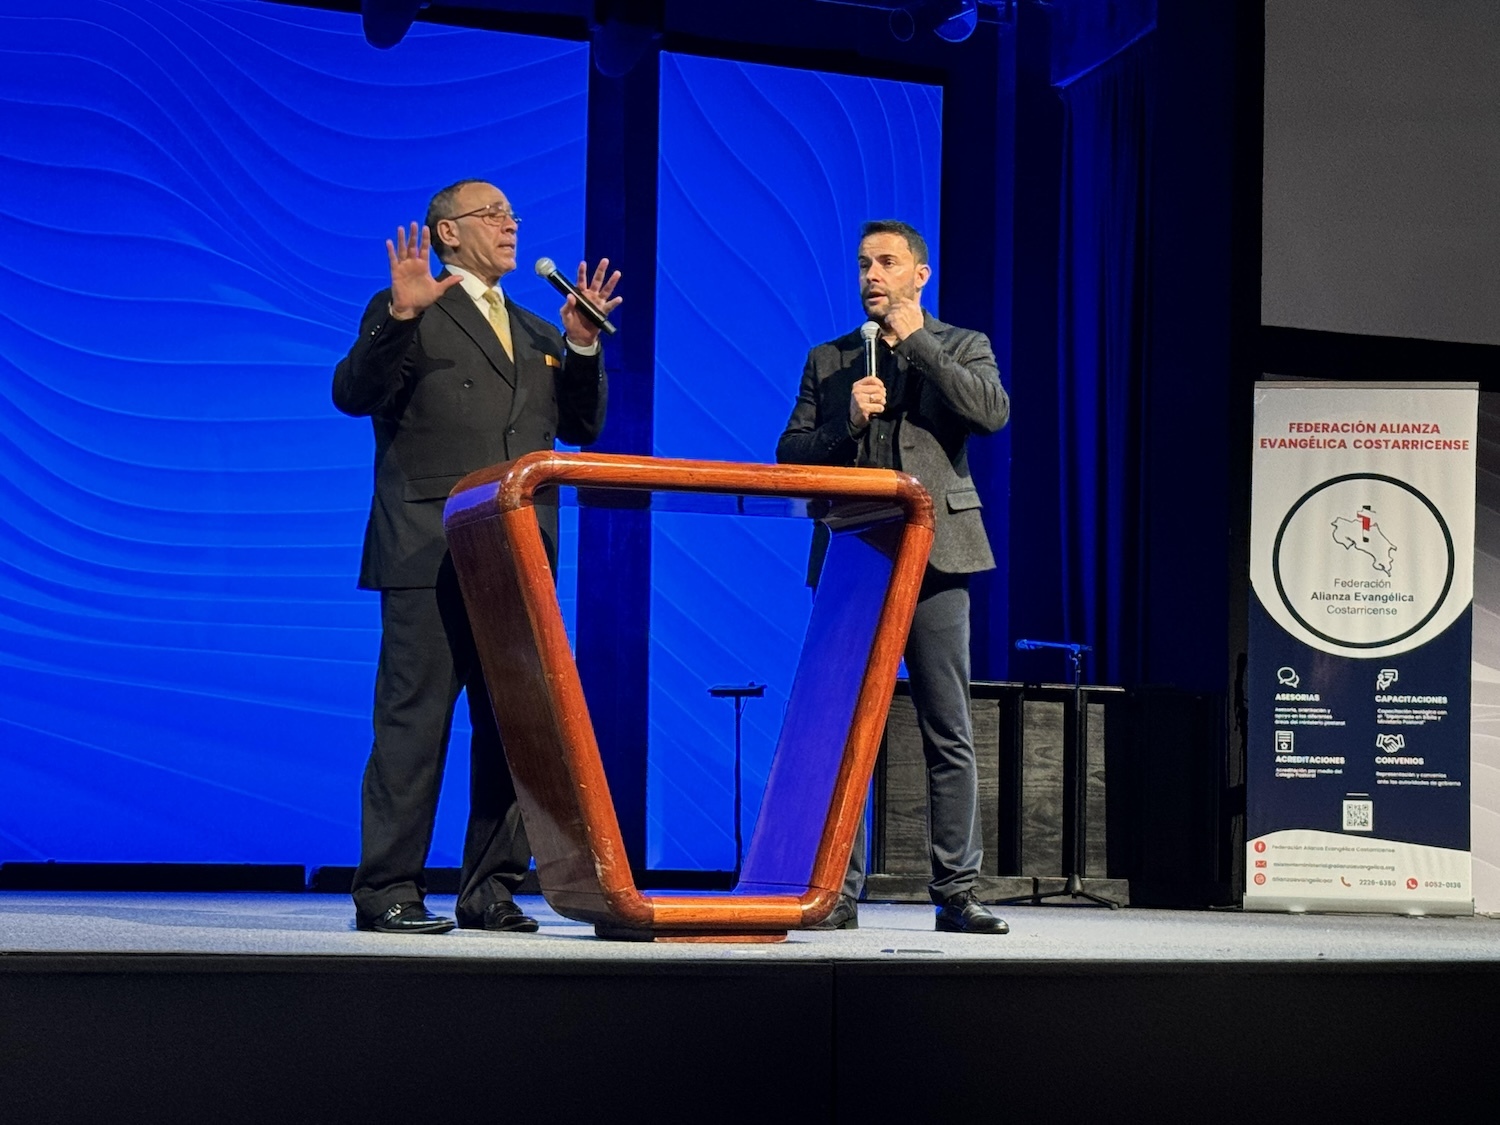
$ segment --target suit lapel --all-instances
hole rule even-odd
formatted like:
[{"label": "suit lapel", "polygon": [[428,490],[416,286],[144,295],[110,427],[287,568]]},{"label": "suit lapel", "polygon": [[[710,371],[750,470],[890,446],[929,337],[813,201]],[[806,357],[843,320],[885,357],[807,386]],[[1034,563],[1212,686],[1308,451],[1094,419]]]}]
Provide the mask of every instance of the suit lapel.
[{"label": "suit lapel", "polygon": [[508,424],[513,425],[524,409],[532,392],[541,395],[543,403],[552,391],[555,378],[561,369],[567,346],[559,337],[554,327],[528,310],[508,302],[516,364],[517,379]]},{"label": "suit lapel", "polygon": [[847,339],[845,346],[841,350],[842,367],[853,372],[851,384],[865,376],[863,343],[862,338],[856,333]]},{"label": "suit lapel", "polygon": [[847,412],[849,399],[853,384],[864,375],[863,347],[861,338],[855,333],[834,342],[838,348],[838,366],[824,376],[821,388],[826,410],[836,413],[840,411]]},{"label": "suit lapel", "polygon": [[[453,319],[481,350],[500,376],[514,389],[517,385],[516,365],[506,354],[489,322],[479,311],[462,286],[454,286],[438,300],[437,307]],[[515,318],[512,318],[514,336]],[[444,272],[440,277],[450,276]]]},{"label": "suit lapel", "polygon": [[520,414],[527,399],[532,385],[536,380],[535,367],[545,363],[541,358],[543,349],[526,319],[517,314],[514,308],[508,302],[513,345],[515,352],[517,381],[507,425],[511,425]]}]

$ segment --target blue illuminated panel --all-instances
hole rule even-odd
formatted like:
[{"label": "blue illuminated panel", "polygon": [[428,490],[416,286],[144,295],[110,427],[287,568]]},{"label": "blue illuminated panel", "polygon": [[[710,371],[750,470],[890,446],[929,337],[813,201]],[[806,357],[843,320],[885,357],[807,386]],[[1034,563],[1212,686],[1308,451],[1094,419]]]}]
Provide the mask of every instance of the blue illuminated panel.
[{"label": "blue illuminated panel", "polygon": [[[855,255],[860,224],[872,218],[903,218],[927,235],[936,271],[942,94],[936,87],[664,53],[661,65],[655,452],[661,456],[770,462],[794,400],[807,350],[861,324]],[[767,683],[766,698],[747,702],[744,719],[745,839],[749,839],[811,603],[804,584],[810,531],[806,524],[760,517],[733,524],[716,516],[660,514],[653,515],[648,862],[653,868],[727,870],[733,866],[733,705],[706,694],[714,683]],[[935,278],[924,303],[935,312]]]},{"label": "blue illuminated panel", "polygon": [[[383,241],[401,220],[418,219],[433,188],[463,177],[493,179],[525,217],[521,252],[577,261],[583,238],[587,47],[567,42],[418,25],[394,51],[365,45],[357,16],[234,0],[154,0],[149,4],[0,0],[0,213],[0,519],[0,860],[352,863],[357,856],[359,778],[366,754],[378,628],[377,595],[354,590],[371,480],[370,424],[338,415],[329,403],[330,376],[386,270]],[[458,864],[466,796],[466,739],[455,746],[432,862]],[[526,269],[506,284],[513,298],[553,319],[558,299]],[[572,566],[562,582],[571,608]]]}]

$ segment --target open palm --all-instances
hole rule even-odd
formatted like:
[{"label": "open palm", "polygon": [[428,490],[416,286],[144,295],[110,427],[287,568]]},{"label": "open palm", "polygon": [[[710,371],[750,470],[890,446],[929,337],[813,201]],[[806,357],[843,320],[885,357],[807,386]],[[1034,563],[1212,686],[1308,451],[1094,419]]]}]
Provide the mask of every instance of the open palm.
[{"label": "open palm", "polygon": [[410,236],[404,228],[398,228],[395,242],[386,239],[391,275],[391,310],[401,320],[418,315],[435,302],[448,289],[461,282],[457,276],[451,276],[440,281],[432,276],[430,264],[430,232],[427,226],[421,227],[419,236],[417,223],[410,224]]}]

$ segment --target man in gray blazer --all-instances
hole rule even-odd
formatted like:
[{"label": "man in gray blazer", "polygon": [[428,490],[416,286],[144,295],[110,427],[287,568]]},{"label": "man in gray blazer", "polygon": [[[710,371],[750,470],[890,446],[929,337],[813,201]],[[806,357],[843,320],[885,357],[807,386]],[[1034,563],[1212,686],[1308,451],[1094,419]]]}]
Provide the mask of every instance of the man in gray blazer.
[{"label": "man in gray blazer", "polygon": [[[935,538],[905,654],[928,773],[932,872],[930,894],[937,907],[935,929],[949,932],[1006,933],[1008,926],[979,903],[973,891],[982,858],[976,765],[969,706],[969,575],[995,566],[965,454],[968,435],[995,433],[1007,423],[1010,409],[989,341],[982,334],[947,325],[920,309],[921,290],[931,276],[926,243],[914,228],[898,220],[865,223],[857,255],[863,308],[878,328],[876,376],[866,376],[861,334],[856,331],[810,350],[796,403],[777,449],[778,462],[896,468],[915,476],[933,496],[936,519]],[[841,901],[823,928],[855,928],[865,872],[865,833],[860,827]],[[827,538],[823,527],[814,545],[809,584],[815,584]]]},{"label": "man in gray blazer", "polygon": [[[504,194],[492,184],[470,179],[435,194],[419,236],[416,223],[386,243],[392,283],[369,302],[355,344],[333,373],[333,402],[346,414],[371,417],[375,442],[374,494],[365,535],[359,585],[381,593],[382,639],[375,686],[373,747],[363,779],[361,853],[353,890],[358,928],[390,933],[441,933],[455,922],[427,911],[422,873],[429,852],[454,705],[464,690],[473,732],[470,750],[470,803],[457,912],[460,927],[526,932],[538,927],[511,899],[531,863],[529,847],[443,530],[444,499],[460,478],[471,471],[565,442],[588,445],[602,430],[608,397],[596,326],[582,315],[570,295],[560,311],[564,332],[505,297],[497,282],[516,267],[518,220]],[[603,259],[590,280],[580,263],[577,285],[596,306],[608,312],[621,302]],[[536,505],[551,563],[556,567],[556,502]],[[435,249],[445,268],[434,278],[428,250]]]}]

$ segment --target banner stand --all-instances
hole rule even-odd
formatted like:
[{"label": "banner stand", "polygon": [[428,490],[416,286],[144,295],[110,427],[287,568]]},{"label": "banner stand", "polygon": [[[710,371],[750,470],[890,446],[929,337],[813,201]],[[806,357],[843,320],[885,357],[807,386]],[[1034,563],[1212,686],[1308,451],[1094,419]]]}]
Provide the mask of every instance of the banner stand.
[{"label": "banner stand", "polygon": [[1478,390],[1474,383],[1334,383],[1258,382],[1255,394],[1246,782],[1246,910],[1472,914],[1473,910],[1470,846],[1470,714],[1475,490]]}]

